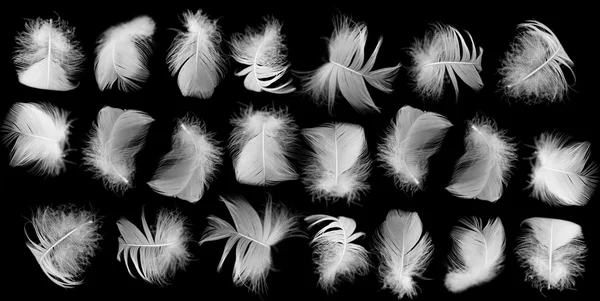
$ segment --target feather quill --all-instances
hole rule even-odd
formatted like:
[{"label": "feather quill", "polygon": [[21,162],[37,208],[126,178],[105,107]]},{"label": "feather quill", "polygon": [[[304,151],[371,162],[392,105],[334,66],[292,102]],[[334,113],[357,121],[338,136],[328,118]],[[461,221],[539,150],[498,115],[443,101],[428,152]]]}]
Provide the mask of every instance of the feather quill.
[{"label": "feather quill", "polygon": [[523,267],[527,269],[526,274],[526,280],[530,281],[534,287],[542,290],[543,288],[560,290],[572,288],[575,284],[575,278],[584,273],[585,267],[582,262],[585,257],[587,250],[583,238],[581,227],[573,222],[557,219],[535,217],[524,220],[521,225],[526,227],[523,235],[519,237],[519,243],[515,250],[518,259]]},{"label": "feather quill", "polygon": [[51,281],[64,288],[72,288],[83,283],[82,276],[86,267],[95,253],[99,246],[98,241],[102,238],[98,232],[99,224],[93,212],[83,210],[79,210],[72,206],[63,205],[56,208],[39,208],[30,221],[34,229],[38,242],[34,242],[25,231],[28,240],[26,244],[36,259],[42,270]]},{"label": "feather quill", "polygon": [[356,275],[366,275],[370,266],[368,256],[368,252],[364,247],[352,242],[365,235],[363,232],[355,232],[356,226],[356,222],[352,219],[342,216],[335,218],[330,216],[317,214],[306,217],[305,221],[309,223],[308,230],[318,224],[325,222],[330,222],[316,233],[311,241],[311,245],[314,247],[315,261],[319,275],[319,285],[329,293],[335,291],[335,284],[342,280],[353,282]]},{"label": "feather quill", "polygon": [[140,83],[145,82],[148,78],[150,73],[147,66],[148,59],[152,51],[152,36],[155,30],[155,23],[149,16],[140,16],[128,22],[114,26],[106,30],[101,36],[97,43],[95,63],[94,67],[96,79],[98,86],[101,91],[112,88],[116,83],[119,90],[126,92],[138,90],[141,88]]},{"label": "feather quill", "polygon": [[131,222],[124,218],[120,218],[117,223],[120,234],[118,241],[118,249],[117,258],[119,262],[123,260],[130,275],[136,278],[129,265],[129,261],[133,262],[136,271],[146,282],[161,286],[168,285],[170,280],[178,269],[184,269],[192,256],[187,249],[187,244],[191,238],[191,234],[185,226],[185,220],[178,212],[162,209],[157,213],[156,226],[151,229],[148,225],[143,210],[141,216],[143,232]]},{"label": "feather quill", "polygon": [[585,142],[575,143],[567,145],[567,137],[563,135],[552,135],[544,132],[536,142],[536,162],[531,174],[530,179],[529,188],[533,188],[532,195],[551,205],[558,206],[582,206],[587,204],[595,190],[598,180],[597,174],[598,168],[595,162],[587,163],[590,157],[590,142]]},{"label": "feather quill", "polygon": [[213,179],[218,166],[222,163],[221,157],[222,152],[221,148],[217,146],[217,142],[212,138],[212,134],[207,133],[202,123],[195,118],[185,118],[178,121],[179,125],[172,137],[172,150],[161,159],[159,166],[152,180],[147,184],[158,193],[168,196],[176,197],[187,201],[193,203],[197,202],[202,196],[206,187],[207,188]]},{"label": "feather quill", "polygon": [[498,131],[493,120],[484,118],[477,118],[471,122],[465,140],[465,152],[458,161],[450,184],[446,189],[456,196],[463,198],[473,198],[493,202],[497,201],[501,196],[503,192],[503,186],[506,185],[510,176],[510,171],[516,159],[516,149],[514,144],[505,136],[503,131]]},{"label": "feather quill", "polygon": [[388,174],[393,176],[397,185],[405,191],[412,192],[423,187],[423,181],[428,172],[428,159],[438,151],[441,146],[442,141],[447,131],[453,125],[445,117],[439,114],[431,112],[425,112],[408,106],[404,106],[398,111],[395,122],[389,127],[387,135],[383,143],[379,145],[379,160],[383,162]]},{"label": "feather quill", "polygon": [[381,226],[375,235],[375,246],[380,258],[380,263],[379,274],[383,284],[383,288],[390,288],[400,299],[405,296],[412,298],[417,295],[417,291],[418,287],[414,281],[414,278],[421,277],[432,259],[433,253],[433,245],[431,239],[427,233],[423,233],[423,226],[421,220],[416,212],[405,212],[396,209],[388,212],[385,222]]},{"label": "feather quill", "polygon": [[551,102],[560,101],[568,91],[569,86],[562,68],[568,69],[574,77],[573,62],[569,57],[555,34],[545,25],[537,21],[528,21],[517,26],[521,31],[511,46],[511,50],[507,53],[501,63],[502,67],[498,70],[502,77],[500,84],[503,88],[506,95],[513,98],[524,99],[531,103],[538,103],[546,100]]},{"label": "feather quill", "polygon": [[386,93],[392,93],[392,84],[401,65],[374,70],[373,69],[383,38],[379,38],[378,43],[366,63],[364,61],[365,49],[367,34],[367,26],[362,23],[353,23],[348,17],[340,17],[337,21],[331,38],[329,42],[329,61],[310,74],[305,80],[304,89],[315,100],[320,103],[326,102],[330,113],[332,113],[336,95],[340,91],[342,95],[352,106],[359,113],[381,112],[375,104],[368,91],[365,82],[379,90]]},{"label": "feather quill", "polygon": [[459,90],[457,77],[475,91],[480,91],[483,87],[483,83],[479,74],[482,70],[482,58],[483,50],[480,46],[477,50],[470,34],[466,32],[471,42],[470,48],[460,32],[451,26],[442,24],[435,24],[432,31],[421,41],[416,41],[410,49],[414,67],[411,68],[411,75],[416,84],[415,89],[423,97],[438,100],[443,96],[444,88],[444,80],[446,75],[449,77],[455,90],[456,100],[458,100]]},{"label": "feather quill", "polygon": [[267,19],[265,25],[259,30],[247,28],[246,34],[235,34],[231,39],[231,44],[232,56],[237,62],[247,66],[240,71],[235,73],[236,76],[245,76],[244,85],[246,89],[257,92],[264,91],[277,94],[286,94],[295,91],[295,87],[291,84],[292,78],[277,86],[272,86],[284,76],[290,65],[286,57],[286,46],[283,44],[284,36],[280,33],[282,25],[275,19]]},{"label": "feather quill", "polygon": [[294,133],[297,129],[291,116],[282,110],[268,110],[256,111],[249,107],[230,121],[234,126],[229,141],[229,147],[232,153],[236,177],[239,183],[261,186],[271,186],[283,181],[296,180],[298,176],[293,166],[288,159],[295,140]]},{"label": "feather quill", "polygon": [[461,292],[471,287],[491,281],[501,270],[504,259],[505,239],[505,232],[501,221],[498,217],[484,225],[478,217],[461,220],[465,227],[456,227],[451,233],[454,245],[449,258],[450,263],[449,267],[449,271],[445,279],[445,284],[448,290],[455,293]]},{"label": "feather quill", "polygon": [[170,71],[173,76],[177,75],[179,88],[183,96],[190,96],[202,99],[206,99],[211,97],[215,88],[221,81],[226,70],[225,64],[225,60],[219,47],[221,40],[221,33],[216,20],[211,20],[199,10],[195,13],[188,11],[183,14],[184,24],[186,27],[187,31],[179,31],[168,52],[167,59],[167,63]]},{"label": "feather quill", "polygon": [[320,127],[304,129],[302,133],[313,151],[306,167],[304,181],[312,195],[316,198],[335,201],[340,198],[345,198],[349,204],[359,199],[361,194],[369,189],[369,185],[366,180],[370,171],[371,162],[368,156],[367,144],[363,128],[359,125],[343,123],[329,123]]},{"label": "feather quill", "polygon": [[109,189],[117,193],[122,193],[131,186],[135,170],[135,156],[144,146],[146,134],[153,119],[145,113],[137,110],[124,110],[107,106],[99,111],[97,121],[93,127],[87,144],[83,151],[84,157],[84,164],[88,165],[95,174],[95,178],[102,178],[105,186]]},{"label": "feather quill", "polygon": [[266,291],[266,278],[272,265],[271,258],[271,248],[284,239],[294,236],[298,233],[296,217],[292,215],[283,207],[274,207],[269,195],[262,220],[252,206],[242,196],[234,196],[227,198],[221,197],[233,219],[234,226],[219,217],[213,216],[208,216],[208,225],[201,238],[200,245],[207,242],[228,238],[217,269],[220,271],[225,260],[235,245],[235,261],[233,273],[233,280],[236,285],[246,285],[252,292],[259,293]]},{"label": "feather quill", "polygon": [[17,48],[14,54],[13,59],[17,69],[18,79],[20,83],[30,87],[47,90],[66,91],[74,89],[79,85],[76,81],[82,70],[82,66],[85,56],[79,42],[75,40],[74,28],[69,26],[66,21],[37,18],[26,23],[25,30],[16,37]]},{"label": "feather quill", "polygon": [[14,103],[6,117],[1,129],[4,134],[2,139],[4,144],[8,145],[14,142],[13,147],[10,152],[10,166],[19,166],[33,164],[31,171],[35,174],[50,176],[55,176],[65,169],[65,147],[68,142],[70,123],[67,119],[68,113],[49,104],[25,103]]}]

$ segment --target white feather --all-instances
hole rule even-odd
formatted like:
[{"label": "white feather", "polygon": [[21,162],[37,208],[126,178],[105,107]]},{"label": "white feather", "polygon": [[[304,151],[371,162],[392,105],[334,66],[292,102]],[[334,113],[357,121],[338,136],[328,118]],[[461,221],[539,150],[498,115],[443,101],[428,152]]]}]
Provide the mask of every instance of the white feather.
[{"label": "white feather", "polygon": [[308,230],[320,223],[325,222],[329,222],[329,224],[322,228],[316,233],[311,241],[311,245],[314,247],[315,261],[319,275],[319,285],[329,293],[335,291],[335,284],[342,280],[352,282],[354,281],[355,275],[367,275],[369,267],[368,251],[365,248],[352,242],[365,235],[363,232],[355,232],[356,226],[356,222],[352,219],[341,216],[337,218],[325,215],[317,215],[306,216],[305,221],[309,223]]},{"label": "white feather", "polygon": [[203,124],[194,117],[182,119],[178,121],[179,125],[172,137],[173,144],[172,150],[161,159],[159,166],[152,180],[148,182],[149,186],[159,193],[168,196],[176,197],[187,201],[193,203],[197,202],[202,196],[206,186],[207,188],[214,177],[215,171],[222,161],[221,156],[222,152],[220,147],[217,146],[217,142],[212,139],[212,134],[208,134],[205,129]]},{"label": "white feather", "polygon": [[469,48],[461,33],[452,26],[441,24],[435,24],[432,31],[425,37],[423,41],[416,41],[409,50],[411,54],[414,66],[411,70],[412,76],[416,83],[415,90],[419,92],[421,96],[437,100],[443,96],[444,88],[444,81],[446,74],[450,79],[454,88],[456,96],[456,100],[458,100],[459,90],[457,76],[466,84],[477,92],[483,88],[483,83],[480,76],[483,50],[480,46],[477,50],[470,34],[466,32],[471,42],[471,47]]},{"label": "white feather", "polygon": [[503,186],[506,185],[510,176],[510,171],[517,157],[515,145],[510,142],[509,138],[505,137],[503,131],[498,131],[493,120],[484,118],[479,118],[470,122],[470,126],[467,134],[465,138],[465,152],[458,161],[450,184],[446,189],[456,196],[463,198],[476,198],[482,200],[493,202],[497,201],[501,196],[503,192]]},{"label": "white feather", "polygon": [[526,226],[525,233],[519,237],[519,243],[515,250],[518,260],[526,270],[526,280],[530,281],[533,286],[542,290],[542,288],[563,290],[572,288],[575,284],[575,278],[584,273],[585,267],[582,262],[586,254],[587,249],[584,243],[581,227],[573,222],[557,219],[535,217],[527,219],[521,223]]},{"label": "white feather", "polygon": [[74,89],[79,85],[76,81],[77,76],[82,70],[82,66],[85,56],[79,43],[74,38],[74,28],[70,27],[65,20],[39,19],[31,20],[25,25],[25,31],[20,33],[16,38],[17,48],[13,57],[14,62],[17,68],[18,79],[20,83],[30,87],[47,90],[66,91]]},{"label": "white feather", "polygon": [[327,102],[331,114],[339,90],[344,97],[359,113],[368,113],[373,111],[380,112],[379,108],[374,103],[367,89],[365,81],[375,88],[386,93],[392,93],[392,84],[401,65],[373,70],[376,58],[383,39],[379,38],[378,43],[366,63],[364,61],[365,49],[367,34],[367,26],[362,23],[351,24],[351,19],[342,16],[336,23],[329,45],[329,61],[310,74],[305,80],[304,90],[309,93],[312,98],[319,102]]},{"label": "white feather", "polygon": [[133,176],[135,171],[135,156],[144,146],[146,134],[153,119],[145,113],[137,110],[123,110],[106,106],[99,111],[97,120],[92,129],[89,140],[83,151],[84,157],[84,163],[89,166],[94,173],[96,178],[102,178],[105,186],[109,189],[118,193],[123,192],[132,185]]},{"label": "white feather", "polygon": [[140,16],[128,22],[114,26],[106,30],[99,39],[96,49],[95,67],[95,74],[99,89],[102,91],[109,89],[116,83],[119,90],[127,92],[138,90],[141,88],[140,84],[146,81],[150,74],[147,65],[148,60],[152,51],[151,47],[152,39],[155,29],[155,23],[149,16]]},{"label": "white feather", "polygon": [[412,298],[417,295],[417,291],[418,287],[413,278],[421,277],[432,259],[433,253],[433,245],[431,239],[427,233],[423,233],[423,226],[421,220],[416,212],[405,212],[396,209],[388,212],[386,219],[374,236],[375,246],[380,258],[380,263],[379,274],[384,288],[390,288],[400,299],[405,296]]},{"label": "white feather", "polygon": [[465,227],[455,227],[451,233],[454,245],[449,258],[449,271],[445,279],[445,284],[448,290],[455,293],[461,292],[471,287],[488,282],[495,278],[501,270],[504,259],[504,251],[506,242],[504,229],[500,219],[496,218],[492,221],[488,221],[485,227],[479,218],[473,217],[473,218],[461,220]]},{"label": "white feather", "polygon": [[334,201],[340,198],[346,198],[349,204],[359,199],[361,194],[370,188],[366,182],[370,169],[371,162],[368,156],[367,144],[363,128],[359,125],[342,123],[329,123],[320,127],[304,129],[302,133],[313,151],[309,162],[306,167],[304,182],[314,197]]},{"label": "white feather", "polygon": [[51,281],[64,288],[70,288],[82,284],[84,271],[99,246],[98,241],[102,238],[98,232],[99,225],[94,213],[78,209],[73,206],[62,205],[56,208],[38,208],[30,222],[34,229],[38,242],[33,241],[25,231],[28,240],[26,244],[38,262],[42,270]]},{"label": "white feather", "polygon": [[226,70],[225,64],[225,60],[219,47],[221,40],[221,33],[216,20],[211,20],[199,10],[195,14],[190,11],[183,14],[184,24],[186,26],[187,32],[179,31],[168,52],[167,59],[167,63],[170,71],[173,76],[177,75],[179,88],[183,96],[190,96],[202,99],[206,99],[211,97],[215,88],[221,81]]},{"label": "white feather", "polygon": [[294,236],[298,234],[296,218],[283,207],[273,207],[270,195],[267,201],[262,220],[254,209],[243,197],[233,196],[228,199],[223,197],[221,199],[225,204],[234,221],[234,226],[219,217],[213,216],[208,216],[208,225],[204,232],[200,241],[200,245],[206,242],[228,238],[218,266],[219,272],[227,256],[236,244],[233,280],[236,285],[246,285],[252,292],[259,293],[266,291],[266,278],[272,265],[271,248],[284,239]]},{"label": "white feather", "polygon": [[233,118],[231,122],[234,126],[229,143],[229,147],[232,153],[236,177],[239,183],[262,186],[269,186],[283,181],[296,180],[298,176],[293,166],[288,160],[294,141],[294,132],[296,128],[290,115],[283,111],[267,110],[255,111],[250,107],[243,111],[241,116]]},{"label": "white feather", "polygon": [[118,249],[117,258],[119,262],[123,260],[130,275],[135,278],[134,274],[129,266],[129,261],[133,262],[136,271],[146,282],[161,286],[169,284],[169,280],[178,269],[184,269],[192,256],[187,249],[187,244],[191,238],[191,234],[185,226],[185,220],[178,212],[161,209],[157,215],[155,227],[149,228],[143,210],[141,216],[143,232],[131,222],[124,218],[118,219],[117,224],[120,234],[118,241]]},{"label": "white feather", "polygon": [[284,76],[290,65],[286,57],[286,47],[283,43],[284,36],[280,34],[281,29],[281,25],[277,20],[269,19],[261,30],[247,29],[245,35],[237,34],[232,37],[231,44],[232,56],[237,62],[247,66],[240,71],[235,73],[236,76],[245,76],[244,83],[246,89],[257,92],[264,91],[277,94],[285,94],[295,91],[295,87],[291,86],[291,79],[277,86],[272,85]]},{"label": "white feather", "polygon": [[424,179],[428,172],[428,159],[438,151],[441,146],[442,141],[447,131],[453,125],[445,117],[439,114],[431,112],[425,112],[408,106],[404,106],[398,111],[395,122],[389,127],[387,135],[383,143],[379,145],[379,160],[383,162],[387,170],[387,174],[393,176],[397,185],[405,191],[414,191],[422,188]]},{"label": "white feather", "polygon": [[563,205],[570,206],[583,206],[589,201],[595,189],[598,182],[597,174],[598,168],[594,162],[588,163],[590,156],[590,142],[585,142],[575,143],[567,145],[567,137],[563,135],[552,135],[544,132],[536,142],[536,152],[537,160],[530,176],[529,188],[533,187],[532,195],[551,205],[559,206]]},{"label": "white feather", "polygon": [[10,153],[10,166],[19,166],[33,164],[31,171],[36,174],[51,176],[55,176],[65,169],[65,146],[68,142],[70,123],[67,119],[68,113],[49,104],[25,103],[14,103],[6,117],[1,129],[4,134],[2,139],[5,145],[15,142]]},{"label": "white feather", "polygon": [[529,21],[519,24],[517,28],[522,30],[511,47],[510,51],[506,53],[506,57],[501,61],[502,67],[498,70],[502,77],[501,83],[507,96],[519,99],[524,99],[529,102],[535,103],[547,100],[551,102],[556,101],[561,101],[568,91],[569,85],[561,68],[565,67],[575,76],[572,68],[574,64],[553,32],[545,25],[537,21]]}]

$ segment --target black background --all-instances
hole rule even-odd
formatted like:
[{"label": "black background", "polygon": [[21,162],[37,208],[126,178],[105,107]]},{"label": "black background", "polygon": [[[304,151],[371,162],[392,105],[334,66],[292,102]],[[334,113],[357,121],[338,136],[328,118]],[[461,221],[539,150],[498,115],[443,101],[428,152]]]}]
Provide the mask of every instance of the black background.
[{"label": "black background", "polygon": [[[54,178],[35,177],[22,167],[10,168],[7,146],[1,147],[1,182],[3,204],[9,218],[6,227],[11,238],[6,247],[16,255],[9,255],[9,289],[27,296],[34,294],[65,297],[82,296],[93,298],[105,292],[120,300],[123,294],[154,298],[163,295],[208,300],[286,300],[292,298],[312,300],[355,299],[396,300],[389,290],[382,290],[376,274],[378,262],[373,252],[370,274],[337,285],[337,293],[328,295],[318,286],[307,238],[293,238],[282,241],[273,253],[273,268],[267,279],[268,292],[260,297],[232,284],[233,255],[229,256],[220,274],[216,269],[225,241],[197,245],[210,213],[230,221],[228,211],[218,199],[220,195],[241,194],[257,209],[265,205],[266,193],[301,216],[318,213],[353,218],[366,237],[357,241],[371,251],[371,235],[384,220],[388,211],[394,208],[418,212],[435,245],[434,258],[424,276],[430,280],[417,280],[421,290],[418,300],[471,299],[582,300],[593,291],[597,249],[594,228],[597,192],[587,206],[568,208],[551,207],[531,197],[527,185],[532,163],[534,138],[546,131],[561,132],[592,143],[593,160],[599,161],[595,105],[597,96],[592,90],[597,81],[592,72],[593,46],[586,42],[588,24],[583,16],[560,9],[550,14],[524,10],[520,7],[501,9],[490,6],[477,12],[462,11],[462,7],[447,8],[430,5],[417,9],[366,4],[359,7],[289,2],[276,7],[253,2],[242,5],[225,2],[175,4],[171,2],[127,8],[117,5],[94,5],[83,2],[76,6],[44,8],[32,6],[7,11],[2,61],[3,94],[0,113],[4,117],[14,102],[46,101],[68,111],[73,119],[67,170]],[[441,151],[432,157],[425,190],[410,196],[397,189],[380,164],[375,163],[368,180],[372,188],[356,204],[313,202],[300,181],[292,181],[265,188],[243,185],[236,182],[229,152],[225,152],[223,165],[203,198],[195,204],[157,194],[145,183],[152,177],[160,158],[170,150],[172,133],[177,119],[190,112],[202,119],[224,148],[232,128],[228,120],[250,103],[255,108],[287,108],[299,128],[313,127],[332,121],[357,123],[364,127],[372,159],[389,123],[401,107],[407,105],[445,115],[454,125],[446,136]],[[374,68],[403,64],[390,95],[369,87],[370,94],[381,109],[381,114],[359,115],[340,97],[336,103],[334,116],[300,93],[277,95],[245,90],[242,78],[232,75],[242,67],[230,58],[227,75],[209,100],[182,97],[175,78],[170,76],[165,61],[167,50],[176,34],[173,28],[182,29],[179,16],[187,9],[195,11],[200,8],[212,18],[218,18],[225,42],[234,33],[263,24],[263,16],[271,15],[282,22],[291,68],[295,71],[311,71],[328,60],[327,41],[333,29],[332,16],[342,13],[367,24],[369,32],[366,53],[370,54],[379,36],[385,37]],[[529,105],[505,99],[498,88],[500,61],[515,36],[517,24],[531,19],[539,20],[553,30],[575,64],[576,82],[564,103]],[[95,210],[102,219],[100,248],[86,270],[83,285],[68,290],[58,287],[44,275],[25,244],[23,226],[36,207],[72,203],[80,207]],[[125,217],[138,225],[143,205],[150,222],[159,207],[177,208],[187,219],[193,238],[188,248],[195,258],[183,271],[177,272],[169,287],[157,287],[131,277],[123,264],[116,259],[118,233],[116,219]],[[476,44],[484,48],[482,77],[485,87],[477,94],[461,83],[459,101],[455,102],[452,86],[447,84],[444,98],[439,101],[422,101],[413,91],[407,72],[411,62],[406,50],[415,39],[423,37],[430,23],[438,21],[470,32]],[[584,276],[576,278],[575,290],[540,292],[524,280],[524,270],[519,266],[513,253],[522,220],[530,217],[549,217],[570,220],[582,226],[589,250]],[[68,92],[38,90],[19,84],[11,56],[15,45],[14,38],[29,18],[57,18],[68,20],[87,55],[79,88]],[[446,190],[455,162],[464,151],[463,140],[466,123],[478,113],[490,117],[517,143],[519,159],[502,198],[495,203],[454,198]],[[145,148],[137,155],[134,186],[121,197],[109,191],[83,167],[81,150],[98,111],[104,106],[145,111],[155,119],[148,134]],[[152,74],[142,90],[132,93],[98,90],[93,69],[95,40],[109,27],[142,14],[150,15],[157,24],[154,50],[148,66]],[[500,217],[507,233],[505,268],[493,281],[459,294],[448,293],[443,284],[447,255],[452,245],[449,233],[463,216]],[[300,228],[306,231],[306,223],[300,222]],[[307,148],[300,139],[299,149]],[[224,41],[223,48],[227,54],[229,49]]]}]

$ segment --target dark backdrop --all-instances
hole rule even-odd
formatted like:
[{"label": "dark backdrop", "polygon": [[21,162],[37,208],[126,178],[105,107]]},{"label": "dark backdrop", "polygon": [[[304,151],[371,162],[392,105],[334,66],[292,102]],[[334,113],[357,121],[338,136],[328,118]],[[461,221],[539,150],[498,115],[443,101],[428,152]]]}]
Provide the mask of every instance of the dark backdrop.
[{"label": "dark backdrop", "polygon": [[[151,298],[162,294],[206,300],[260,300],[259,296],[249,294],[245,287],[235,287],[232,282],[233,255],[228,257],[221,273],[215,272],[225,241],[196,245],[211,213],[230,221],[229,213],[218,199],[223,194],[240,194],[258,209],[264,205],[266,193],[301,216],[318,213],[353,218],[366,237],[357,241],[371,251],[372,234],[392,208],[418,212],[435,245],[434,258],[425,274],[430,280],[419,280],[419,300],[506,298],[576,300],[592,292],[596,245],[593,227],[597,196],[585,207],[563,208],[551,207],[531,197],[527,185],[532,163],[534,138],[546,130],[570,134],[580,141],[592,141],[593,158],[598,160],[598,136],[596,132],[595,93],[591,91],[597,80],[592,73],[593,46],[587,41],[584,17],[562,10],[547,14],[514,8],[504,11],[490,6],[476,13],[462,11],[462,7],[448,9],[431,5],[417,9],[365,4],[361,7],[291,3],[274,7],[254,2],[242,5],[219,0],[217,4],[192,2],[175,6],[173,2],[127,8],[116,5],[94,5],[84,2],[72,7],[39,8],[34,6],[7,11],[2,60],[3,96],[0,115],[4,116],[14,102],[46,101],[70,112],[73,121],[67,170],[53,179],[31,176],[25,168],[8,168],[8,148],[2,147],[2,199],[8,215],[9,248],[9,289],[25,294],[42,293],[46,296],[75,296],[96,297],[98,293],[109,293],[119,300],[122,293]],[[314,127],[332,121],[357,123],[364,127],[372,159],[389,123],[401,107],[406,105],[443,114],[454,124],[445,139],[441,151],[432,157],[425,190],[409,196],[398,189],[377,163],[368,178],[371,188],[357,205],[313,203],[300,181],[285,182],[272,187],[254,187],[236,183],[230,153],[225,152],[223,165],[203,198],[195,204],[157,194],[145,183],[152,177],[160,158],[170,150],[175,120],[191,112],[204,121],[209,131],[216,133],[215,139],[225,146],[231,130],[230,118],[248,104],[258,107],[286,108],[300,128]],[[272,15],[282,22],[291,68],[296,71],[312,71],[328,60],[327,41],[333,29],[332,17],[339,13],[350,15],[354,21],[365,21],[369,31],[366,54],[370,54],[379,36],[385,37],[374,68],[403,64],[390,95],[368,87],[372,97],[381,110],[381,114],[359,115],[340,97],[335,107],[335,117],[300,94],[276,95],[245,90],[242,78],[232,75],[241,66],[230,59],[227,75],[209,100],[182,97],[175,78],[170,76],[165,61],[167,50],[175,35],[173,28],[181,29],[180,16],[186,9],[196,10],[200,8],[212,18],[218,18],[226,41],[234,32],[243,32],[247,26],[261,26],[265,15]],[[530,19],[541,21],[553,30],[574,62],[577,81],[565,102],[530,106],[504,99],[498,88],[500,61],[515,36],[517,24]],[[85,272],[84,284],[69,290],[56,286],[42,272],[25,244],[23,226],[35,207],[70,203],[99,212],[102,220],[100,249]],[[176,208],[187,218],[194,240],[188,247],[195,259],[185,270],[177,272],[170,286],[161,288],[130,277],[124,265],[116,260],[118,232],[115,221],[122,216],[138,225],[143,205],[150,221],[159,207]],[[477,94],[461,83],[459,101],[455,102],[452,87],[447,85],[445,96],[441,101],[421,101],[413,91],[407,72],[411,62],[406,50],[416,38],[422,38],[431,22],[442,22],[470,32],[476,43],[484,48],[482,77],[485,87]],[[23,29],[26,18],[54,18],[59,16],[76,28],[76,37],[82,44],[87,57],[79,88],[69,92],[56,92],[33,89],[18,83],[11,57],[16,34]],[[540,292],[525,281],[524,271],[517,263],[514,252],[521,221],[530,217],[549,217],[570,220],[582,226],[589,252],[584,275],[576,279],[575,290]],[[93,174],[82,167],[81,149],[98,112],[104,106],[142,110],[154,118],[145,147],[137,156],[134,186],[121,197],[105,189],[101,181],[92,179]],[[502,198],[495,203],[455,198],[446,189],[456,161],[464,151],[463,140],[466,122],[479,113],[489,116],[518,144],[518,161]],[[127,94],[117,91],[99,92],[93,70],[95,41],[104,29],[146,13],[156,21],[155,46],[149,65],[151,76],[141,91]],[[505,268],[493,281],[457,295],[447,292],[443,284],[447,256],[452,245],[449,233],[463,216],[501,217],[507,237]],[[328,295],[318,286],[307,238],[292,238],[281,242],[273,253],[273,270],[267,279],[268,291],[262,298],[266,300],[286,300],[290,298],[313,300],[353,299],[396,300],[389,290],[382,290],[376,274],[378,262],[373,253],[370,274],[339,284],[337,293]],[[306,224],[301,221],[300,228],[306,231]]]}]

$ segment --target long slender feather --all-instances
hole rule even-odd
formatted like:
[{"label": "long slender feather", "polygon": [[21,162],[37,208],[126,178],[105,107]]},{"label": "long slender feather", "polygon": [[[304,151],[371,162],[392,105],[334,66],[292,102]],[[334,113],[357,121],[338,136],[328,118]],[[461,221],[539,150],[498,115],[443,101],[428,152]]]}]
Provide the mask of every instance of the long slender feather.
[{"label": "long slender feather", "polygon": [[593,162],[588,163],[590,156],[590,143],[586,142],[574,143],[567,145],[568,136],[562,135],[555,135],[544,133],[536,140],[536,162],[531,174],[530,179],[529,188],[533,187],[532,195],[537,198],[551,205],[558,206],[564,205],[569,206],[583,206],[589,201],[598,183],[598,166]]},{"label": "long slender feather", "polygon": [[378,42],[367,62],[364,62],[365,49],[367,34],[367,26],[362,23],[354,23],[347,17],[341,17],[335,21],[335,28],[329,43],[329,61],[310,74],[305,80],[304,91],[319,103],[326,102],[330,113],[332,114],[337,92],[340,91],[344,98],[360,113],[381,112],[375,104],[367,89],[366,82],[380,91],[387,93],[392,93],[392,84],[401,65],[373,70],[376,58],[382,43],[382,38],[379,38]]},{"label": "long slender feather", "polygon": [[188,117],[178,121],[179,126],[174,133],[172,139],[173,143],[172,150],[161,159],[159,166],[152,180],[148,182],[149,186],[159,193],[164,195],[176,197],[193,203],[197,202],[202,196],[205,190],[210,184],[218,167],[222,162],[221,156],[222,152],[221,148],[217,146],[217,142],[212,138],[212,134],[207,133],[201,121],[192,117]]},{"label": "long slender feather", "polygon": [[428,172],[428,159],[438,151],[441,146],[442,141],[447,131],[453,125],[445,117],[439,114],[431,112],[425,112],[408,106],[404,106],[398,111],[395,122],[389,127],[387,135],[383,143],[379,145],[379,152],[378,156],[379,160],[383,162],[388,174],[393,176],[396,184],[405,191],[412,192],[423,187],[423,182]]},{"label": "long slender feather", "polygon": [[448,290],[455,293],[461,292],[471,287],[491,281],[501,270],[504,259],[505,239],[505,233],[501,220],[498,218],[488,221],[485,226],[479,218],[473,217],[473,218],[461,220],[465,227],[455,227],[451,233],[454,245],[449,258],[449,270],[445,280],[445,284]]},{"label": "long slender feather", "polygon": [[74,89],[78,86],[77,78],[82,70],[82,66],[85,56],[79,42],[75,40],[74,28],[69,26],[66,21],[59,19],[58,20],[37,18],[26,23],[25,30],[16,37],[17,47],[13,57],[17,70],[19,82],[27,86],[40,89],[60,91],[66,91]]},{"label": "long slender feather", "polygon": [[162,209],[157,213],[156,224],[152,231],[149,227],[143,210],[141,216],[143,232],[131,222],[124,218],[118,219],[117,224],[120,233],[117,257],[119,261],[123,260],[130,275],[135,278],[134,274],[129,266],[129,261],[133,262],[136,271],[146,282],[161,286],[168,285],[170,280],[178,269],[184,269],[192,256],[187,249],[187,244],[192,237],[185,225],[185,220],[178,212]]},{"label": "long slender feather", "polygon": [[215,87],[219,84],[223,77],[226,70],[224,57],[220,48],[221,38],[221,32],[216,20],[211,20],[199,10],[195,13],[188,11],[183,14],[183,21],[187,30],[178,32],[168,52],[167,59],[167,63],[170,71],[173,76],[177,75],[179,88],[183,96],[190,96],[202,99],[210,98],[214,91]]},{"label": "long slender feather", "polygon": [[55,176],[65,169],[65,148],[68,142],[69,131],[71,122],[67,120],[68,113],[49,104],[25,103],[14,103],[4,121],[1,130],[4,134],[2,139],[4,144],[8,145],[14,142],[13,148],[10,153],[10,166],[19,166],[33,164],[31,171],[35,174],[50,176]]},{"label": "long slender feather", "polygon": [[400,299],[405,296],[412,298],[416,296],[418,287],[413,278],[421,277],[432,259],[433,253],[433,245],[431,239],[427,233],[423,233],[423,226],[421,220],[416,212],[405,212],[397,209],[388,211],[386,219],[376,233],[374,239],[376,249],[380,258],[379,274],[384,288],[390,288]]},{"label": "long slender feather", "polygon": [[587,251],[583,238],[581,227],[573,222],[557,219],[535,217],[524,220],[521,225],[525,227],[523,235],[519,237],[519,243],[515,250],[518,259],[522,266],[527,269],[525,278],[535,287],[541,290],[545,288],[558,290],[571,289],[575,284],[575,278],[581,275],[585,269],[583,261]]}]

